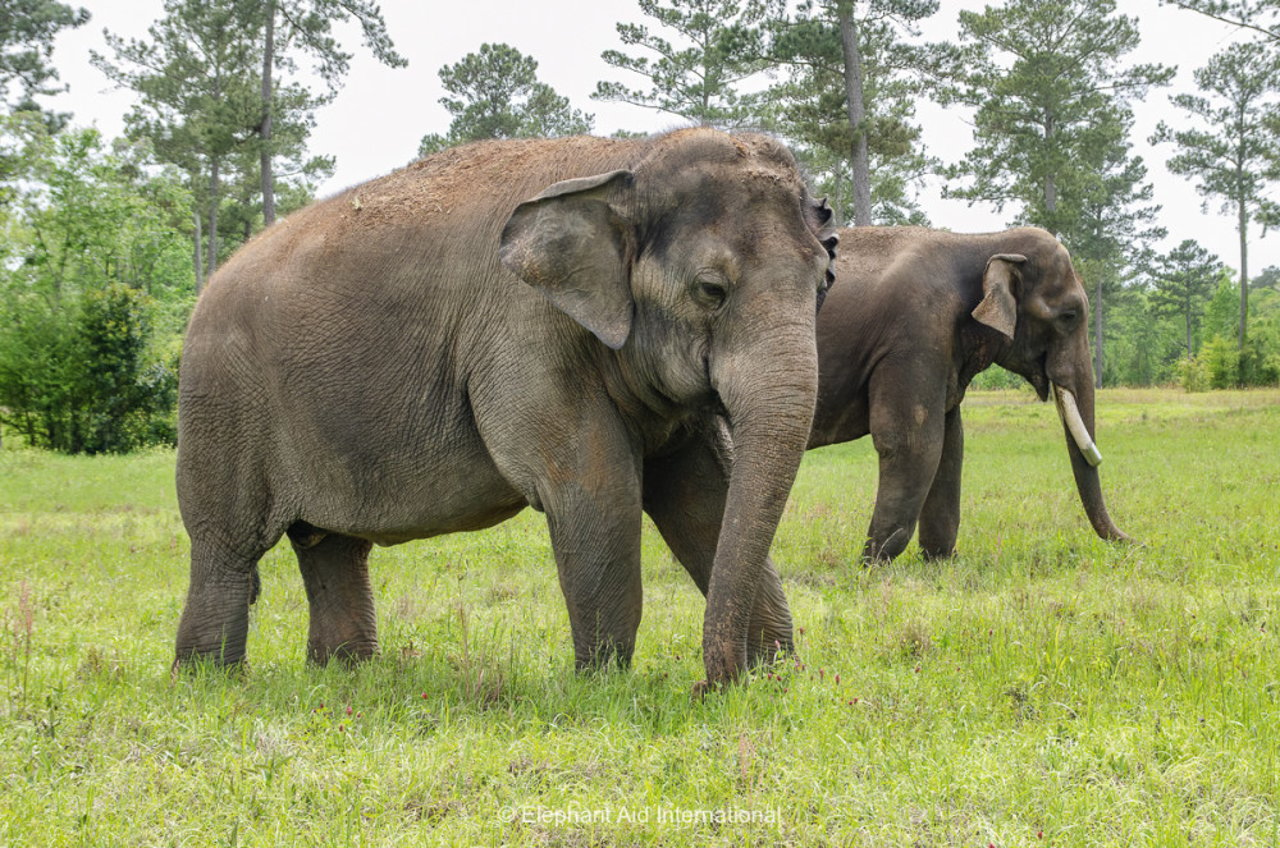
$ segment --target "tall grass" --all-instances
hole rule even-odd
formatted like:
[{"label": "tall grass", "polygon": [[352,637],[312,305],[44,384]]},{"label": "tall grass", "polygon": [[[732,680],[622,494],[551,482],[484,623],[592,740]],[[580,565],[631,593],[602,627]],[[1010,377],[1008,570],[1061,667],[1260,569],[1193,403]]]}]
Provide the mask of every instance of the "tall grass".
[{"label": "tall grass", "polygon": [[798,654],[701,703],[688,696],[701,671],[701,598],[650,527],[645,527],[645,617],[632,670],[578,677],[544,523],[530,512],[489,531],[375,550],[372,567],[383,653],[359,669],[305,667],[306,599],[288,546],[277,547],[262,562],[263,592],[252,617],[247,671],[169,676],[173,637],[185,590],[188,544],[175,510],[170,452],[76,460],[23,450],[0,451],[0,845],[1022,845],[1280,845],[1278,775],[1280,579],[1280,392],[1183,393],[1112,391],[1098,397],[1103,480],[1113,516],[1141,544],[1119,547],[1095,539],[1078,504],[1054,411],[1021,392],[977,393],[967,403],[964,513],[956,558],[926,563],[913,545],[893,566],[864,569],[856,564],[875,486],[875,457],[868,442],[823,449],[807,456],[773,550],[800,631]]}]

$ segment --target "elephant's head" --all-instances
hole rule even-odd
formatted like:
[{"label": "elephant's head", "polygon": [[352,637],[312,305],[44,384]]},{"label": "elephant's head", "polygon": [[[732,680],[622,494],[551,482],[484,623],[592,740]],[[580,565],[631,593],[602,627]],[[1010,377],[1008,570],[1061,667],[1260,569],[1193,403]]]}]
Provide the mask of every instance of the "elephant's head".
[{"label": "elephant's head", "polygon": [[505,265],[614,351],[609,368],[616,368],[616,401],[644,419],[672,421],[701,410],[724,414],[732,434],[735,458],[709,593],[704,639],[708,669],[714,683],[734,676],[745,660],[747,628],[755,587],[808,437],[817,385],[815,322],[817,307],[830,282],[835,243],[830,210],[810,199],[790,152],[765,136],[734,136],[699,127],[659,138],[634,168],[558,183],[516,209],[502,236],[501,257]]},{"label": "elephant's head", "polygon": [[1005,339],[994,361],[1032,383],[1042,401],[1052,392],[1061,418],[1078,491],[1091,524],[1099,536],[1112,541],[1129,539],[1109,517],[1101,489],[1097,467],[1102,457],[1095,444],[1094,379],[1088,333],[1089,300],[1066,249],[1050,234],[1042,230],[1030,229],[1019,232],[1019,252],[994,254],[987,261],[982,281],[983,299],[973,311],[973,318],[999,332]]}]

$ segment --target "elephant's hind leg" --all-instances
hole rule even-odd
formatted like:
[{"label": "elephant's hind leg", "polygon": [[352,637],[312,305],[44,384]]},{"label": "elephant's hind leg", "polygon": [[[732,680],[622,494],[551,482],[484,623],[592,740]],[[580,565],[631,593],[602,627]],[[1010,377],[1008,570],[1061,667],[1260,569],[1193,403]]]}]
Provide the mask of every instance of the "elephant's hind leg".
[{"label": "elephant's hind leg", "polygon": [[959,405],[947,413],[941,460],[921,512],[919,524],[919,544],[924,555],[929,558],[950,557],[954,551],[960,519],[961,476],[963,459],[963,428]]},{"label": "elephant's hind leg", "polygon": [[191,559],[190,586],[179,625],[176,644],[175,667],[197,660],[209,660],[220,665],[236,664],[244,659],[248,627],[249,606],[256,595],[256,566],[259,555],[249,556],[236,553],[219,544],[193,536]]},{"label": "elephant's hind leg", "polygon": [[367,659],[377,652],[376,620],[367,562],[372,542],[334,533],[324,533],[299,522],[288,529],[303,578],[310,609],[308,660],[314,663],[325,663],[335,657],[351,661]]}]

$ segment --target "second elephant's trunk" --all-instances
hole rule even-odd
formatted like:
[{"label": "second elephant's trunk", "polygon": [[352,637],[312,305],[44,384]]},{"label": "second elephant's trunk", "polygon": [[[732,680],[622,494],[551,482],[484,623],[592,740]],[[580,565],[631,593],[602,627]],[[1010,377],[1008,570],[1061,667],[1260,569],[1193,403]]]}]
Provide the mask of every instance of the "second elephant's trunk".
[{"label": "second elephant's trunk", "polygon": [[1101,538],[1110,541],[1127,541],[1130,537],[1118,528],[1109,515],[1102,492],[1097,466],[1101,461],[1101,455],[1096,446],[1094,391],[1091,380],[1076,381],[1075,390],[1055,382],[1053,388],[1062,422],[1073,472],[1080,499],[1095,533]]}]

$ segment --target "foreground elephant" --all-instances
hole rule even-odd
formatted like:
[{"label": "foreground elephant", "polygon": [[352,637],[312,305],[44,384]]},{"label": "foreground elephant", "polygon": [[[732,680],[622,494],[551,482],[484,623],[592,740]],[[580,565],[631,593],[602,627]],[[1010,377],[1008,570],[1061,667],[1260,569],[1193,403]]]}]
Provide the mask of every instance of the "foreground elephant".
[{"label": "foreground elephant", "polygon": [[242,660],[258,559],[287,532],[296,551],[310,604],[309,658],[365,657],[377,650],[374,609],[366,562],[372,543],[388,544],[494,525],[533,505],[547,517],[579,667],[630,659],[641,612],[640,532],[644,509],[708,598],[704,628],[705,665],[711,683],[731,680],[749,658],[792,643],[789,612],[767,553],[808,436],[816,388],[815,311],[829,280],[834,243],[827,208],[810,201],[789,151],[770,138],[692,128],[647,141],[582,138],[481,143],[447,151],[294,214],[245,246],[211,281],[189,324],[180,377],[178,497],[192,545],[190,587],[177,635],[177,663],[198,656],[229,663]]},{"label": "foreground elephant", "polygon": [[862,227],[840,231],[841,249],[835,286],[818,320],[820,387],[810,448],[852,440],[870,433],[879,456],[879,486],[863,557],[890,560],[903,551],[919,523],[919,543],[926,557],[948,556],[953,552],[959,521],[963,437],[960,403],[971,379],[994,362],[1030,381],[1043,401],[1052,389],[1062,418],[1078,492],[1093,528],[1105,540],[1127,539],[1107,513],[1096,467],[1101,458],[1094,443],[1094,388],[1088,336],[1088,300],[1066,249],[1048,232],[1030,227],[974,236],[927,229]]}]

